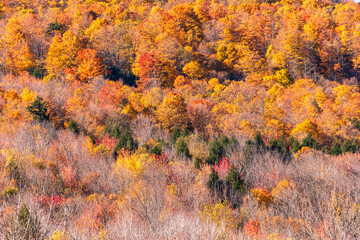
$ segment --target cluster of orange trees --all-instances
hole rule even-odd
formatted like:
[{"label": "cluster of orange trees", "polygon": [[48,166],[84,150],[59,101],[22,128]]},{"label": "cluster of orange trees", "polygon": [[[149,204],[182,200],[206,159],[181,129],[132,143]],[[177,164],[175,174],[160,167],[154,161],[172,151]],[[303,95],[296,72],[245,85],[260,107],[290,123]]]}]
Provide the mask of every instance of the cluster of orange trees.
[{"label": "cluster of orange trees", "polygon": [[360,185],[360,156],[360,90],[358,84],[360,56],[360,5],[352,1],[308,0],[198,0],[194,1],[80,0],[0,0],[0,239],[239,239],[360,239]]}]

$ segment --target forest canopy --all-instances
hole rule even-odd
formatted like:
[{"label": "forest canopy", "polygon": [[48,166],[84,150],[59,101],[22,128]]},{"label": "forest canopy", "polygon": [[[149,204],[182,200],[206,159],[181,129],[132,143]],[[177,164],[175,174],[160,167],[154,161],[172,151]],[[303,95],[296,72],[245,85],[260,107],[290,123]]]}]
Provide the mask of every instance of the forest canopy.
[{"label": "forest canopy", "polygon": [[360,160],[359,156],[360,140],[360,5],[354,1],[308,0],[96,0],[0,0],[0,239],[185,239],[234,239],[359,239]]}]

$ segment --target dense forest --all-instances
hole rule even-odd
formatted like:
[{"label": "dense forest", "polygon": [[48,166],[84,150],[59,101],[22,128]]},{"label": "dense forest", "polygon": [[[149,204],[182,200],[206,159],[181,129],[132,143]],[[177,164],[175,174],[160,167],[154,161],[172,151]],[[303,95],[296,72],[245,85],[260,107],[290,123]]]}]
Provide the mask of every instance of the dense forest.
[{"label": "dense forest", "polygon": [[306,0],[29,0],[0,0],[0,240],[135,239],[257,239],[278,240],[299,239],[360,239],[360,5],[352,1]]}]

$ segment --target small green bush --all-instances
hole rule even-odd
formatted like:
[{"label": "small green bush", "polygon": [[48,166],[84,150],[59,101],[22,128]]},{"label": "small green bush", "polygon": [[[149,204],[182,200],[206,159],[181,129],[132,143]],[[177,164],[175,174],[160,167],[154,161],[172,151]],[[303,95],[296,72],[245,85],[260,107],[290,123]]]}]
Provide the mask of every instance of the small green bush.
[{"label": "small green bush", "polygon": [[67,127],[70,131],[76,134],[79,134],[80,133],[80,129],[77,124],[73,119],[70,119],[70,120]]},{"label": "small green bush", "polygon": [[47,112],[47,103],[41,97],[37,96],[37,97],[27,108],[27,109],[31,114],[33,117],[33,119],[41,122],[47,120],[49,120],[49,116]]},{"label": "small green bush", "polygon": [[176,154],[178,155],[183,154],[187,157],[190,158],[191,156],[187,145],[184,139],[182,138],[181,138],[177,141],[176,146]]}]

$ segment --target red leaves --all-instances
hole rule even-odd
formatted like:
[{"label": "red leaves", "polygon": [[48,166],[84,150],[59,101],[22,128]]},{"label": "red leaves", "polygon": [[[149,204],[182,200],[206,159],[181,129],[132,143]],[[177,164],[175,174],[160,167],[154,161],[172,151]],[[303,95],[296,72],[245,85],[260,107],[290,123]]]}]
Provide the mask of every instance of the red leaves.
[{"label": "red leaves", "polygon": [[110,149],[114,149],[116,145],[116,140],[114,138],[110,137],[108,133],[103,136],[105,137],[99,139],[97,142],[97,144],[101,144],[105,146],[106,148]]},{"label": "red leaves", "polygon": [[230,169],[230,164],[227,158],[223,157],[220,161],[219,164],[215,163],[214,169],[217,173],[220,179],[224,179],[229,171]]},{"label": "red leaves", "polygon": [[138,65],[133,69],[135,73],[137,73],[140,78],[138,82],[138,87],[142,89],[146,89],[150,87],[158,85],[159,83],[160,78],[161,74],[161,62],[157,55],[153,52],[146,52],[142,54],[138,60]]},{"label": "red leaves", "polygon": [[56,195],[50,196],[46,196],[48,195],[43,196],[39,195],[36,196],[37,201],[43,206],[50,207],[48,206],[58,207],[64,203],[65,201],[65,199],[60,196],[55,194]]}]

